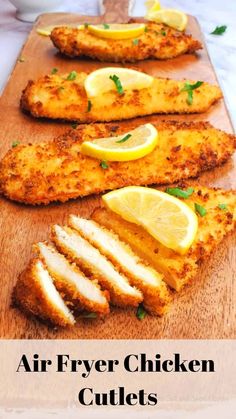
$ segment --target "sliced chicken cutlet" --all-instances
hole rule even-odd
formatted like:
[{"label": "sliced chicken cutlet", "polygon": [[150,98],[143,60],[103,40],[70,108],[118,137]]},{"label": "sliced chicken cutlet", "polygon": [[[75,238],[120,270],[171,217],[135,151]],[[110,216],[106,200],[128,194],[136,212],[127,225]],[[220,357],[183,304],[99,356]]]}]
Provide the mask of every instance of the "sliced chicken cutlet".
[{"label": "sliced chicken cutlet", "polygon": [[40,242],[33,247],[37,251],[38,255],[43,261],[54,281],[56,287],[64,297],[67,300],[72,303],[74,307],[97,313],[105,314],[109,313],[109,304],[105,294],[100,288],[96,282],[88,279],[75,264],[71,263],[51,245]]},{"label": "sliced chicken cutlet", "polygon": [[124,127],[120,124],[91,124],[71,130],[53,141],[36,144],[22,145],[12,148],[0,162],[0,191],[10,199],[29,204],[47,204],[53,201],[60,201],[64,202],[71,198],[75,198],[131,185],[168,184],[199,175],[202,172],[220,165],[226,161],[233,153],[236,146],[236,140],[234,136],[217,129],[205,122],[187,123],[173,121],[154,123],[159,134],[157,146],[150,154],[137,160],[124,162],[109,162],[106,171],[100,165],[100,160],[86,156],[80,153],[81,143],[87,140],[124,134],[140,125],[140,121],[129,121]]},{"label": "sliced chicken cutlet", "polygon": [[74,262],[88,275],[93,279],[97,279],[102,288],[109,291],[111,300],[114,305],[121,306],[137,306],[143,299],[142,293],[130,285],[126,277],[120,274],[106,257],[102,255],[99,251],[83,238],[76,232],[70,228],[57,225],[52,227],[52,239],[58,249],[68,257],[68,259]]},{"label": "sliced chicken cutlet", "polygon": [[139,90],[125,90],[124,94],[120,94],[115,90],[108,91],[91,98],[87,96],[84,85],[87,74],[83,72],[79,73],[74,72],[73,74],[77,74],[75,79],[69,80],[69,74],[58,75],[60,74],[47,75],[35,81],[29,81],[22,94],[21,101],[21,108],[37,118],[61,119],[71,121],[76,121],[80,123],[87,123],[99,121],[105,121],[103,122],[128,119],[140,116],[155,114],[180,114],[201,113],[205,112],[217,101],[222,97],[222,93],[219,87],[205,82],[192,91],[193,96],[191,105],[188,100],[188,91],[184,90],[187,82],[194,85],[195,81],[185,80],[180,81],[155,77],[150,87]]},{"label": "sliced chicken cutlet", "polygon": [[63,26],[55,28],[51,34],[51,39],[55,47],[63,54],[72,57],[86,56],[97,60],[115,62],[134,62],[150,58],[165,60],[171,58],[188,53],[192,53],[202,48],[201,43],[197,40],[193,39],[192,36],[176,30],[160,23],[148,22],[144,33],[134,39],[123,39],[119,40],[99,38],[91,33],[88,28],[80,29]]},{"label": "sliced chicken cutlet", "polygon": [[16,304],[28,313],[37,316],[43,320],[47,321],[52,324],[62,326],[74,325],[75,319],[63,300],[53,283],[53,280],[48,271],[40,260],[34,259],[29,265],[27,269],[21,275],[18,280],[14,290],[14,300]]},{"label": "sliced chicken cutlet", "polygon": [[71,215],[69,219],[69,225],[80,233],[79,234],[87,240],[112,262],[117,269],[123,273],[129,278],[129,282],[143,293],[144,299],[143,303],[146,309],[153,314],[163,314],[167,309],[169,299],[169,295],[165,284],[162,280],[162,275],[143,262],[131,249],[129,245],[120,240],[118,236],[111,231],[102,227],[94,221]]},{"label": "sliced chicken cutlet", "polygon": [[195,186],[193,195],[183,201],[194,209],[196,203],[202,206],[207,212],[204,217],[199,216],[199,225],[197,234],[192,246],[185,255],[180,255],[162,245],[141,227],[132,223],[126,221],[114,213],[104,208],[97,209],[92,215],[93,220],[109,229],[113,230],[120,238],[130,245],[135,252],[157,270],[164,274],[164,279],[168,285],[178,291],[187,283],[196,276],[199,262],[207,258],[216,246],[220,243],[227,233],[233,230],[236,225],[236,192],[217,189],[212,189],[200,186]]}]

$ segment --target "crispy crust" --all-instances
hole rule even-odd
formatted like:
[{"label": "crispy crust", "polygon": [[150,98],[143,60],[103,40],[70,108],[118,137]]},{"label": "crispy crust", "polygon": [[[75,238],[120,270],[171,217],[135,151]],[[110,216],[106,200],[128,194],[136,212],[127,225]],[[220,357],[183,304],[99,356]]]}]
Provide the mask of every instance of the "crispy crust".
[{"label": "crispy crust", "polygon": [[53,325],[64,326],[62,327],[72,325],[76,322],[72,314],[70,316],[72,317],[66,317],[63,312],[58,309],[48,297],[43,289],[42,284],[38,275],[37,269],[38,259],[33,259],[29,264],[27,268],[20,276],[18,280],[14,289],[13,296],[14,303],[22,309],[28,314],[32,314]]},{"label": "crispy crust", "polygon": [[134,44],[133,39],[117,40],[105,39],[99,38],[90,33],[88,29],[80,30],[75,28],[65,27],[58,27],[53,30],[51,34],[51,39],[55,47],[63,54],[72,57],[86,56],[96,60],[115,62],[134,62],[150,58],[163,60],[175,57],[187,53],[192,53],[202,48],[201,43],[197,40],[193,39],[191,35],[186,34],[173,29],[165,25],[152,22],[146,23],[147,31],[137,38],[139,43]]},{"label": "crispy crust", "polygon": [[120,124],[99,124],[83,125],[66,133],[53,141],[38,144],[20,145],[10,150],[0,163],[0,191],[10,199],[29,204],[47,204],[53,201],[59,201],[64,202],[71,198],[76,198],[130,185],[168,184],[199,175],[202,172],[223,164],[233,153],[236,146],[236,140],[234,136],[214,128],[208,122],[192,122],[186,123],[173,121],[154,123],[159,133],[159,141],[155,150],[147,156],[135,161],[123,162],[109,162],[109,168],[105,170],[101,168],[99,160],[80,154],[80,147],[83,140],[109,136],[119,135],[138,126],[140,121],[131,121],[124,127]]},{"label": "crispy crust", "polygon": [[84,86],[84,82],[87,74],[83,72],[79,73],[74,81],[67,80],[68,74],[62,75],[47,75],[35,81],[29,81],[26,87],[23,91],[21,99],[21,108],[35,117],[40,118],[60,119],[82,123],[102,121],[106,122],[133,118],[139,116],[151,115],[156,113],[163,114],[185,114],[206,112],[211,106],[222,97],[222,93],[219,87],[205,82],[193,92],[193,101],[190,106],[187,102],[187,92],[182,90],[186,82],[195,83],[189,79],[180,81],[161,78],[155,78],[152,84],[149,88],[138,90],[127,90],[123,95],[119,95],[116,91],[109,91],[102,94],[91,99],[91,108],[88,112],[88,98]]},{"label": "crispy crust", "polygon": [[[111,228],[120,238],[128,243],[135,252],[157,270],[163,273],[164,279],[169,286],[179,291],[182,287],[196,276],[199,263],[207,259],[217,245],[220,243],[227,233],[234,230],[236,226],[236,191],[226,191],[216,188],[212,189],[199,186],[194,186],[195,190],[194,194],[189,198],[184,201],[193,208],[195,202],[207,209],[207,215],[204,217],[199,217],[199,226],[197,235],[193,244],[186,255],[182,256],[169,249],[165,248],[152,237],[141,227],[124,220],[119,216],[106,209],[102,208],[96,209],[91,218],[107,228]],[[227,204],[227,210],[221,210],[217,205],[221,203]]]},{"label": "crispy crust", "polygon": [[[95,223],[95,230],[93,235],[85,232],[86,231],[73,222],[73,218],[69,217],[69,225],[73,228],[78,231],[81,236],[87,240],[101,252],[105,256],[110,260],[115,267],[129,279],[130,284],[136,287],[143,293],[144,299],[143,303],[146,309],[153,314],[162,315],[167,311],[170,298],[166,285],[162,280],[162,276],[143,261],[134,253],[129,245],[123,241],[119,240],[118,235],[113,232],[101,226],[95,222],[90,220],[90,223]],[[105,247],[103,242],[104,240],[108,243],[115,241],[132,259],[139,266],[151,272],[156,278],[155,283],[151,283],[143,279],[143,277],[134,272],[124,261],[122,262],[118,254],[118,249],[113,249],[111,245],[109,250]],[[99,240],[99,234],[96,234],[97,229],[107,236]]]},{"label": "crispy crust", "polygon": [[[124,292],[117,283],[113,282],[106,276],[105,276],[103,271],[93,263],[89,262],[82,257],[82,254],[79,256],[74,252],[64,243],[56,232],[55,227],[52,227],[51,236],[52,240],[55,244],[59,251],[63,253],[67,258],[71,262],[75,262],[79,267],[85,274],[87,276],[93,279],[98,281],[102,288],[110,292],[111,303],[121,307],[132,306],[136,307],[143,299],[142,294],[137,290],[135,288],[129,287],[134,292]],[[113,266],[105,257],[100,254],[99,258],[103,258],[104,263],[109,264],[111,269],[116,270]],[[79,236],[75,231],[67,227],[63,229],[67,232],[65,233],[72,234]],[[123,276],[122,276],[116,271],[124,281],[128,284],[128,280]],[[87,241],[87,246],[90,247],[91,246]],[[78,252],[80,250],[78,247]]]},{"label": "crispy crust", "polygon": [[[70,264],[65,257],[61,254],[52,246],[48,244],[43,243],[50,251],[57,255],[58,261],[60,264],[60,261],[66,266],[67,270],[76,275],[78,285],[76,286],[73,281],[69,281],[68,278],[69,274],[65,275],[64,271],[63,269],[55,271],[55,269],[52,269],[50,265],[42,252],[41,247],[42,243],[37,243],[39,244],[34,245],[34,249],[37,253],[39,258],[42,260],[53,279],[56,287],[66,302],[72,304],[73,308],[78,309],[78,308],[86,310],[90,312],[94,312],[99,313],[104,315],[109,313],[109,304],[107,298],[109,298],[108,293],[101,290],[98,284],[94,281],[89,280],[82,272],[75,264]],[[88,282],[90,287],[95,288],[95,290],[100,296],[101,301],[95,301],[91,298],[88,298],[83,290],[83,282]]]}]

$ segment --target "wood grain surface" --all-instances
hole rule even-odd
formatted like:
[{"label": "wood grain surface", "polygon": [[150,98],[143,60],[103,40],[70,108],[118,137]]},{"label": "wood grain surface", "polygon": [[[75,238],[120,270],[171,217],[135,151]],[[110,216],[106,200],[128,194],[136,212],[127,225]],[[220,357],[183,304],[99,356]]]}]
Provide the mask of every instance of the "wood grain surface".
[{"label": "wood grain surface", "polygon": [[[87,217],[98,204],[100,198],[91,196],[66,203],[35,207],[21,205],[0,197],[0,219],[1,249],[0,256],[1,278],[1,300],[0,337],[5,338],[41,338],[66,339],[64,338],[112,339],[203,338],[236,338],[236,312],[235,308],[236,286],[236,236],[228,237],[209,260],[200,269],[195,281],[175,297],[169,313],[162,318],[148,316],[141,322],[136,318],[134,309],[113,309],[110,315],[105,319],[82,320],[73,328],[54,330],[34,319],[27,317],[18,310],[11,307],[11,294],[18,275],[26,266],[32,253],[31,247],[34,242],[47,239],[51,223],[65,223],[69,213],[76,213]],[[128,0],[115,2],[116,6],[112,10],[106,0],[108,14],[102,17],[80,16],[69,14],[46,14],[41,16],[32,31],[20,55],[25,59],[17,62],[0,102],[0,151],[2,157],[16,140],[25,143],[49,140],[65,131],[70,125],[63,123],[36,120],[22,113],[19,108],[19,99],[27,81],[49,73],[54,66],[63,72],[82,69],[93,70],[99,67],[109,65],[81,59],[73,60],[60,56],[52,45],[49,38],[40,36],[36,32],[36,27],[62,23],[114,21],[127,21]],[[142,61],[137,66],[151,75],[178,79],[187,78],[217,83],[215,74],[209,59],[206,48],[198,54],[182,56],[168,61]],[[140,118],[140,122],[166,119],[189,120],[208,120],[217,127],[230,132],[234,131],[223,99],[206,114],[183,116],[153,116],[146,118]],[[227,188],[236,188],[235,174],[235,160],[231,159],[227,164],[201,176],[198,182],[208,185],[216,185]],[[188,31],[192,33],[194,37],[203,41],[199,27],[194,17],[189,17]]]}]

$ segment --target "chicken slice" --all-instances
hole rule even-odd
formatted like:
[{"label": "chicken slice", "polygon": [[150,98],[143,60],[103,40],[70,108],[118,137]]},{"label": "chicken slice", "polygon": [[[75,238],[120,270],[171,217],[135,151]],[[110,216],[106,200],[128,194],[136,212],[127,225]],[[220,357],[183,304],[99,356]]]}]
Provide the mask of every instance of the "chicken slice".
[{"label": "chicken slice", "polygon": [[14,290],[14,302],[27,312],[37,316],[46,321],[52,324],[62,326],[74,325],[75,321],[74,317],[66,305],[53,283],[53,280],[48,271],[43,264],[41,260],[37,259],[34,259],[25,271],[20,276]]},{"label": "chicken slice", "polygon": [[149,266],[145,265],[141,259],[132,251],[129,245],[119,240],[118,236],[111,231],[102,227],[94,221],[71,215],[69,219],[70,226],[79,232],[79,234],[87,240],[94,246],[116,266],[119,271],[120,271],[128,277],[131,284],[136,287],[143,293],[144,299],[144,305],[146,309],[154,314],[162,314],[166,311],[169,300],[169,297],[166,285],[162,280],[162,275]]},{"label": "chicken slice", "polygon": [[55,225],[52,229],[52,239],[59,251],[65,254],[70,260],[74,262],[88,275],[97,280],[103,288],[109,291],[112,303],[119,306],[137,306],[143,299],[142,293],[133,287],[129,285],[128,280],[116,270],[112,264],[100,252],[73,230],[71,228]]},{"label": "chicken slice", "polygon": [[51,276],[53,277],[56,288],[63,294],[64,294],[66,299],[73,303],[74,307],[79,307],[89,311],[105,314],[109,313],[109,303],[104,293],[95,282],[90,280],[73,264],[72,264],[52,246],[41,242],[35,245],[34,247],[37,251],[40,258],[45,264]]}]

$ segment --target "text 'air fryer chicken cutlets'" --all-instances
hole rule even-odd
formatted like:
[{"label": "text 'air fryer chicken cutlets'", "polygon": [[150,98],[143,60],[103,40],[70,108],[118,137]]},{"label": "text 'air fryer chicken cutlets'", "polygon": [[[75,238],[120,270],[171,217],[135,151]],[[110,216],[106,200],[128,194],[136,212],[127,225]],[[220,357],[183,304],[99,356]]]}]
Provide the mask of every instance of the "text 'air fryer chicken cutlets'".
[{"label": "text 'air fryer chicken cutlets'", "polygon": [[54,45],[61,53],[71,57],[85,56],[102,61],[119,62],[134,62],[150,58],[163,60],[176,57],[188,53],[193,53],[203,47],[198,40],[193,39],[191,35],[186,34],[159,23],[150,22],[146,24],[145,31],[140,35],[132,39],[105,39],[97,36],[90,31],[88,27],[80,28],[73,28],[64,26],[55,28],[51,34],[51,39]]},{"label": "text 'air fryer chicken cutlets'", "polygon": [[176,121],[162,122],[154,124],[159,133],[157,146],[151,153],[137,160],[122,162],[109,162],[105,170],[101,165],[101,160],[84,155],[80,152],[82,141],[118,135],[133,129],[140,124],[136,122],[130,122],[125,128],[120,125],[104,124],[97,124],[81,126],[50,142],[26,145],[20,144],[9,151],[0,163],[0,191],[10,199],[28,204],[47,204],[53,201],[62,201],[102,192],[130,185],[166,184],[197,176],[202,172],[220,165],[226,161],[233,153],[236,146],[235,137],[213,127],[208,123],[202,122],[181,123]]},{"label": "text 'air fryer chicken cutlets'", "polygon": [[[106,122],[125,119],[154,114],[178,114],[201,113],[205,112],[216,102],[223,96],[219,87],[205,82],[197,82],[186,80],[179,81],[175,80],[160,78],[153,78],[152,82],[149,87],[141,88],[125,89],[119,93],[111,82],[110,77],[115,80],[117,88],[120,89],[117,83],[119,78],[115,72],[114,68],[111,68],[111,73],[107,75],[106,82],[111,84],[111,90],[104,91],[92,97],[88,96],[85,86],[85,82],[87,77],[87,73],[72,71],[71,73],[62,75],[56,74],[47,75],[34,81],[29,81],[22,94],[21,101],[21,108],[37,118],[59,119],[84,123],[102,121]],[[193,93],[189,101],[189,92]],[[97,84],[101,83],[98,78]]]}]

